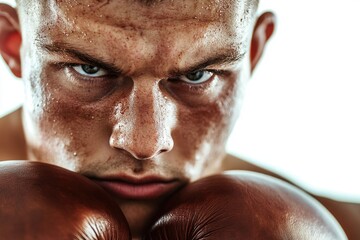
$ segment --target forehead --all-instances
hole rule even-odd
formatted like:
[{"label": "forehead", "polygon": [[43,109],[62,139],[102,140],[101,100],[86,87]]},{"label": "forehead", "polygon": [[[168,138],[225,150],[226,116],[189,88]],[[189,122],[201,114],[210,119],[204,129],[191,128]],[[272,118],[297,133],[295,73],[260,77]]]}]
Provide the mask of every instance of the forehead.
[{"label": "forehead", "polygon": [[42,31],[46,27],[55,26],[63,29],[84,25],[85,22],[88,26],[92,24],[113,26],[123,28],[141,30],[150,30],[163,29],[167,27],[173,27],[183,26],[187,24],[199,26],[200,25],[217,25],[221,24],[239,28],[238,31],[246,27],[254,13],[257,0],[151,0],[52,0],[38,0],[25,3],[20,5],[27,5],[23,8],[27,16],[32,16],[32,23],[39,24]]},{"label": "forehead", "polygon": [[[146,60],[151,62],[162,57],[166,59],[174,58],[179,59],[189,59],[198,54],[207,55],[203,51],[218,48],[226,48],[230,51],[237,52],[242,55],[246,50],[246,40],[249,35],[252,21],[256,10],[254,0],[138,0],[38,0],[22,9],[27,17],[23,17],[25,24],[27,19],[29,28],[23,27],[24,31],[33,39],[40,40],[49,44],[55,41],[61,41],[67,43],[74,43],[88,47],[92,45],[97,47],[91,50],[96,55],[106,54],[110,56],[121,56],[122,60],[126,58],[137,62]],[[186,58],[181,56],[187,54]]]},{"label": "forehead", "polygon": [[34,5],[49,11],[49,12],[60,11],[67,13],[74,13],[79,14],[79,17],[85,16],[90,14],[94,17],[100,14],[105,14],[116,21],[134,19],[134,17],[140,17],[139,21],[144,18],[154,18],[158,20],[176,20],[195,19],[197,18],[204,21],[208,20],[216,20],[221,18],[229,12],[242,14],[246,9],[250,9],[256,4],[257,0],[80,0],[53,0],[39,1],[31,1],[36,4],[28,4],[28,6]]}]

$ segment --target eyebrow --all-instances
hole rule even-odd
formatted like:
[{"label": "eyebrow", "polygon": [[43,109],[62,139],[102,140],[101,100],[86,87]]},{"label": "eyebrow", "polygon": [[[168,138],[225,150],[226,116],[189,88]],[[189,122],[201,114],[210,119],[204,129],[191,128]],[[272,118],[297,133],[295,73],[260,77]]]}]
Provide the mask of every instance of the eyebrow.
[{"label": "eyebrow", "polygon": [[184,69],[175,69],[171,71],[171,74],[176,76],[190,74],[188,73],[194,72],[205,69],[206,68],[213,65],[231,65],[238,62],[242,60],[246,54],[247,53],[237,53],[237,51],[235,51],[231,50],[224,53],[216,53],[212,56],[208,57],[204,60],[199,62],[192,66],[188,67]]},{"label": "eyebrow", "polygon": [[[50,44],[40,43],[36,44],[41,48],[50,53],[57,53],[61,55],[72,56],[70,57],[76,58],[82,61],[110,71],[114,73],[119,74],[123,73],[124,71],[113,63],[105,60],[96,58],[71,45],[71,44],[60,42],[54,42]],[[182,69],[176,68],[170,71],[170,77],[184,75],[197,71],[202,70],[209,66],[214,65],[230,65],[240,61],[243,59],[246,53],[239,53],[233,50],[228,50],[224,53],[216,53],[212,56],[208,57],[201,61],[189,67]]]},{"label": "eyebrow", "polygon": [[69,44],[60,42],[56,42],[49,44],[39,43],[38,46],[46,51],[50,53],[57,53],[61,55],[65,55],[70,56],[74,58],[76,58],[84,62],[95,65],[95,66],[106,69],[114,73],[118,73],[119,74],[123,72],[124,71],[115,65],[115,64],[102,59],[99,59],[94,57],[89,54],[83,52],[83,51],[76,48]]}]

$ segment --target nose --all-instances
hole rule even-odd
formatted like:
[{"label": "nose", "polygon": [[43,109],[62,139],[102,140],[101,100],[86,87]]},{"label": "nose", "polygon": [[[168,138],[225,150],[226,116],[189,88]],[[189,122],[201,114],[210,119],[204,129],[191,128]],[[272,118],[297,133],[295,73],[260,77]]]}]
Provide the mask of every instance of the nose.
[{"label": "nose", "polygon": [[141,160],[151,159],[164,152],[169,152],[173,147],[174,143],[171,135],[171,131],[175,116],[174,106],[163,94],[158,83],[150,82],[149,79],[136,79],[131,92],[124,103],[119,103],[115,108],[115,116],[116,120],[113,129],[110,140],[111,147],[124,150],[130,154],[135,158]]}]

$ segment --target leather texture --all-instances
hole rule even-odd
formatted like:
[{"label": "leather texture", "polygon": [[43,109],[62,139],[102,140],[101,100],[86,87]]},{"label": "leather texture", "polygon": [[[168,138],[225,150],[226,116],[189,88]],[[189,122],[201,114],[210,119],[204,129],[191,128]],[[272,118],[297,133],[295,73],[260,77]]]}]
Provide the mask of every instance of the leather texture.
[{"label": "leather texture", "polygon": [[289,184],[265,175],[243,171],[232,171],[224,174],[211,176],[197,181],[187,186],[171,197],[152,226],[145,240],[224,240],[232,239],[259,240],[286,239],[303,240],[338,240],[347,239],[342,229],[333,216],[313,198]]},{"label": "leather texture", "polygon": [[70,240],[83,239],[90,240],[131,239],[128,224],[123,214],[115,201],[110,198],[106,192],[94,183],[79,174],[51,165],[37,162],[21,161],[5,161],[0,163],[0,233],[1,239],[23,240]]}]

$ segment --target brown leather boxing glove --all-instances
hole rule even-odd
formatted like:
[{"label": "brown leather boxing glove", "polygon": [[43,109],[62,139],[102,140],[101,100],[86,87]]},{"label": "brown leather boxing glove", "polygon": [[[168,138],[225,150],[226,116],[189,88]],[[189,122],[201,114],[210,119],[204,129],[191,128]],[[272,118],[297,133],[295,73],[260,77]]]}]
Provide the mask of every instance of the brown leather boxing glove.
[{"label": "brown leather boxing glove", "polygon": [[190,184],[171,197],[144,239],[149,240],[229,240],[273,240],[277,239],[312,240],[338,240],[347,239],[343,231],[332,215],[321,205],[308,195],[289,184],[265,175],[242,171],[232,171],[225,174],[207,177]]},{"label": "brown leather boxing glove", "polygon": [[78,240],[90,240],[131,239],[129,227],[127,222],[116,202],[112,200],[104,190],[86,178],[80,175],[56,166],[37,162],[21,161],[6,161],[0,163],[0,233],[1,239],[18,240],[22,239],[31,240]]}]

